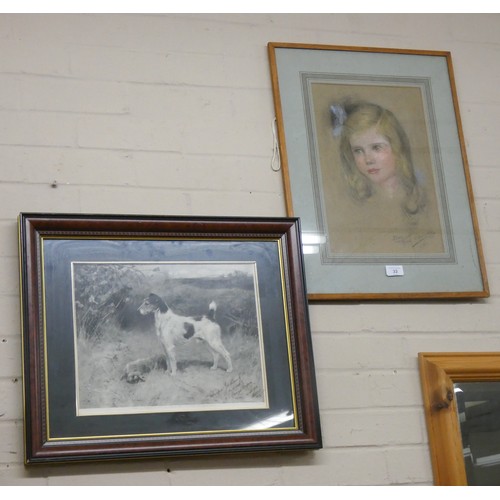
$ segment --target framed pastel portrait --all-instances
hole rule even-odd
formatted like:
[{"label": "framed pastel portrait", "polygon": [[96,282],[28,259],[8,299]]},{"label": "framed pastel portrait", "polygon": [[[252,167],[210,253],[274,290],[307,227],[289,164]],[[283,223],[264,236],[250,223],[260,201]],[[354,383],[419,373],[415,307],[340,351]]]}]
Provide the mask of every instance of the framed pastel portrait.
[{"label": "framed pastel portrait", "polygon": [[458,106],[450,54],[445,52],[276,43],[268,45],[287,213],[301,218],[309,300],[449,298],[458,297],[487,297],[489,292]]},{"label": "framed pastel portrait", "polygon": [[118,459],[147,458],[236,452],[316,449],[322,446],[300,241],[299,219],[295,218],[269,219],[94,215],[23,213],[19,217],[24,380],[25,464]]}]

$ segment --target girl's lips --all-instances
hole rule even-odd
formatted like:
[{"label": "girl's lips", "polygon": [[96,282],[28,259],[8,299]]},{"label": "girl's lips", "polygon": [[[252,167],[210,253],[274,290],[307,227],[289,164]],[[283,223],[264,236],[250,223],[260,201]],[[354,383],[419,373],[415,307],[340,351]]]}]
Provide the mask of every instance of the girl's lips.
[{"label": "girl's lips", "polygon": [[379,172],[379,169],[377,168],[371,168],[373,169],[369,169],[368,172],[371,175],[375,174]]}]

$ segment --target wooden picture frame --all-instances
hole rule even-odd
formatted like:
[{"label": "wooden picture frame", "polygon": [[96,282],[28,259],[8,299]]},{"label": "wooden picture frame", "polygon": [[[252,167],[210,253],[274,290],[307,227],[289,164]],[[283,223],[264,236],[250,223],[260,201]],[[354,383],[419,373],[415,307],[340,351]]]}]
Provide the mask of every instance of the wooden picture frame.
[{"label": "wooden picture frame", "polygon": [[[450,52],[269,42],[268,48],[287,213],[301,218],[309,297],[310,301],[487,297],[489,292],[461,123]],[[376,147],[384,154],[376,156]]]},{"label": "wooden picture frame", "polygon": [[419,369],[432,465],[435,485],[446,486],[464,486],[468,484],[460,426],[454,384],[458,382],[500,382],[500,352],[423,352],[418,354]]},{"label": "wooden picture frame", "polygon": [[224,218],[20,213],[19,222],[24,381],[25,457],[26,464],[158,457],[254,451],[280,451],[321,448],[321,436],[298,218]]}]

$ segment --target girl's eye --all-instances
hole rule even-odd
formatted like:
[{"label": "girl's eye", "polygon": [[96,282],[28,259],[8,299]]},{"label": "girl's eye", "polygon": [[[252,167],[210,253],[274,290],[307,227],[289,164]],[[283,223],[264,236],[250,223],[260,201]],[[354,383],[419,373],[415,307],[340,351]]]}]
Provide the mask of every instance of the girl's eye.
[{"label": "girl's eye", "polygon": [[383,143],[373,144],[373,150],[377,152],[378,152],[382,151],[386,149],[387,145]]},{"label": "girl's eye", "polygon": [[362,149],[360,148],[354,148],[352,151],[354,155],[358,155],[362,153]]}]

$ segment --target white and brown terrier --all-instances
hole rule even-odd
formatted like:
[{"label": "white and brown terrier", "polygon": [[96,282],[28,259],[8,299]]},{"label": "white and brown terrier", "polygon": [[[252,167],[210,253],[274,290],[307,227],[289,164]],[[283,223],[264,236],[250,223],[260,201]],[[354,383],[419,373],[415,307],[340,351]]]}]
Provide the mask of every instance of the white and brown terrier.
[{"label": "white and brown terrier", "polygon": [[138,310],[143,315],[154,314],[156,332],[165,351],[171,375],[175,376],[177,371],[176,346],[187,341],[196,339],[204,341],[213,356],[212,370],[217,369],[220,356],[225,360],[227,372],[231,372],[233,368],[230,354],[222,343],[220,326],[215,320],[216,305],[213,301],[209,306],[208,314],[199,319],[174,313],[158,295],[151,293],[142,303]]}]

